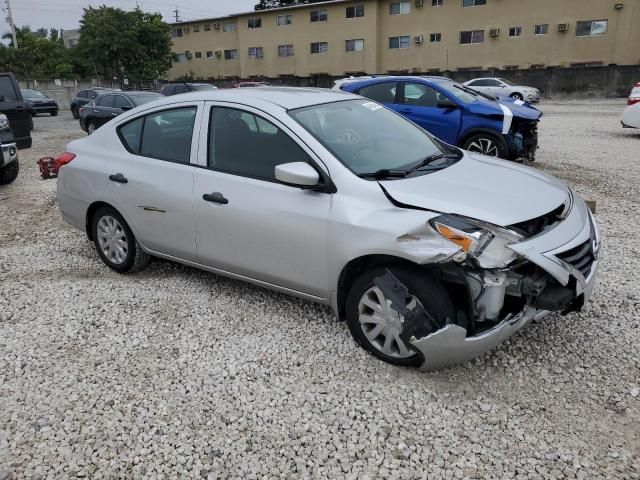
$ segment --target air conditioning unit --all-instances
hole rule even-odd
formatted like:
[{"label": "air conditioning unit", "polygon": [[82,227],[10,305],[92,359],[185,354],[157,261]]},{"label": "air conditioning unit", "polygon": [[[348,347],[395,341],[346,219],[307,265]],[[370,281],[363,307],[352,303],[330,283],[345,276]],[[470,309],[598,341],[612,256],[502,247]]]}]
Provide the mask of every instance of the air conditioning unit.
[{"label": "air conditioning unit", "polygon": [[220,50],[216,50],[215,52],[215,56],[217,57],[221,57],[222,55],[222,51]]},{"label": "air conditioning unit", "polygon": [[186,59],[190,60],[191,58],[192,60],[192,53],[189,51],[185,51],[185,55]]},{"label": "air conditioning unit", "polygon": [[562,23],[558,24],[558,32],[564,33],[569,31],[569,23]]},{"label": "air conditioning unit", "polygon": [[493,28],[491,29],[490,30],[490,37],[493,38],[498,38],[500,35],[500,28]]},{"label": "air conditioning unit", "polygon": [[413,37],[413,40],[416,45],[419,45],[423,43],[424,39],[423,35],[418,35]]},{"label": "air conditioning unit", "polygon": [[214,23],[213,26],[214,29],[219,30],[220,28],[220,23]]},{"label": "air conditioning unit", "polygon": [[424,0],[415,0],[415,6],[419,8],[424,6]]}]

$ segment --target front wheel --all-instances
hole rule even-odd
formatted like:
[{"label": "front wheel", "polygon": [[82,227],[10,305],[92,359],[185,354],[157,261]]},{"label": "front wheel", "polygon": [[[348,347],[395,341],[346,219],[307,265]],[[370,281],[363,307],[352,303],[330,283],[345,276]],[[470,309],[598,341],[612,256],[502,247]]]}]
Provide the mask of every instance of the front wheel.
[{"label": "front wheel", "polygon": [[141,270],[147,266],[151,257],[143,251],[125,220],[116,210],[110,207],[100,207],[94,215],[92,222],[92,233],[95,246],[103,262],[110,268],[119,273],[132,273]]},{"label": "front wheel", "polygon": [[15,161],[0,169],[0,185],[6,185],[11,183],[17,178],[19,171],[19,167],[18,160]]},{"label": "front wheel", "polygon": [[91,120],[90,119],[87,123],[87,131],[88,135],[90,135],[94,133],[97,128],[97,126],[95,122]]},{"label": "front wheel", "polygon": [[[443,285],[422,269],[402,266],[376,268],[363,273],[353,284],[347,296],[346,305],[346,319],[350,331],[355,340],[366,350],[375,356],[388,363],[401,366],[418,366],[424,362],[422,354],[414,350],[406,341],[409,331],[420,331],[420,338],[436,331],[445,326],[448,319],[455,319],[455,309],[449,296]],[[409,324],[401,312],[415,311],[415,308],[425,312],[423,324],[417,326]],[[397,297],[392,291],[396,281],[406,288],[407,296],[402,298],[403,305],[396,305],[391,298]]]},{"label": "front wheel", "polygon": [[55,111],[50,112],[51,116],[58,116],[58,110],[53,110]]},{"label": "front wheel", "polygon": [[517,92],[515,92],[511,94],[510,97],[516,100],[523,100],[523,95]]},{"label": "front wheel", "polygon": [[471,136],[465,140],[460,147],[471,152],[480,153],[484,155],[502,158],[508,158],[508,149],[505,141],[498,137],[488,133],[479,133]]}]

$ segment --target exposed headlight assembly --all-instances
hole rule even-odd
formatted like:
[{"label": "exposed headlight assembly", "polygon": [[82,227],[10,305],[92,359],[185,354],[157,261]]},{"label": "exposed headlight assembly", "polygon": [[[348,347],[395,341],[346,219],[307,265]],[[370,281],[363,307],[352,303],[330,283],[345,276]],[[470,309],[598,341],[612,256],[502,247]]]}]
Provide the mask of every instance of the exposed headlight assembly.
[{"label": "exposed headlight assembly", "polygon": [[4,114],[0,114],[0,129],[5,129],[10,127],[8,119],[6,115]]},{"label": "exposed headlight assembly", "polygon": [[469,256],[476,260],[481,268],[504,268],[517,258],[517,254],[507,247],[524,239],[522,235],[501,227],[477,220],[459,216],[444,214],[431,220],[430,224],[438,233],[451,242],[457,245]]}]

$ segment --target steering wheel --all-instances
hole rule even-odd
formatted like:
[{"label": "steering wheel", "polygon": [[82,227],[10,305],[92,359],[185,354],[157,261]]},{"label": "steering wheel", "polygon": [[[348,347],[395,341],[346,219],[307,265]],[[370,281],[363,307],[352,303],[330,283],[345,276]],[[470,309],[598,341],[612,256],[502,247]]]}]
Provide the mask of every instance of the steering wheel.
[{"label": "steering wheel", "polygon": [[351,145],[358,145],[362,143],[362,138],[359,132],[349,128],[342,130],[336,138],[336,143],[346,144]]}]

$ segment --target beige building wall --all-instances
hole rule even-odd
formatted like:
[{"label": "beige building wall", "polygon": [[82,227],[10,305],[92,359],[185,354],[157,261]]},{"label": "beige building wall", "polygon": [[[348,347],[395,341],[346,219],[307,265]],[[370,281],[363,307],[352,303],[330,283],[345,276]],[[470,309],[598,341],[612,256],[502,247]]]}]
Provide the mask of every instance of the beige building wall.
[{"label": "beige building wall", "polygon": [[[358,2],[334,1],[284,9],[247,13],[225,19],[204,20],[173,25],[190,30],[180,38],[174,38],[174,52],[191,51],[192,57],[174,65],[170,73],[170,79],[191,73],[200,78],[218,78],[231,77],[252,78],[263,76],[272,78],[284,75],[305,77],[322,74],[337,76],[358,72],[383,73],[392,71],[423,72],[474,68],[529,68],[533,66],[568,66],[581,63],[624,64],[640,64],[640,0],[488,0],[486,5],[462,8],[462,0],[443,0],[441,6],[432,6],[432,0],[425,0],[420,8],[411,0],[408,14],[390,15],[389,0],[366,0]],[[576,36],[576,23],[583,20],[608,20],[607,34],[598,36]],[[460,31],[484,30],[484,43],[460,45]],[[204,23],[220,23],[232,20],[237,21],[237,32],[225,34],[221,29],[204,32]],[[238,60],[225,60],[224,55],[206,59],[206,50],[238,49]],[[410,36],[410,45],[403,49],[389,49],[389,37]],[[347,6],[364,4],[365,17],[348,19],[345,14]],[[350,39],[364,39],[364,52],[345,52],[345,42]],[[329,14],[326,22],[310,22],[310,11],[325,8]],[[320,54],[310,54],[310,43],[328,41],[328,52]],[[294,57],[278,57],[278,45],[294,44]],[[263,47],[263,59],[250,59],[248,53],[249,47]],[[292,15],[292,25],[277,26],[278,15]],[[548,24],[547,35],[534,35],[534,26],[538,24]],[[248,19],[261,17],[262,28],[248,29]],[[509,37],[509,27],[522,27],[522,36]],[[431,33],[441,33],[441,42],[430,43]],[[558,33],[558,24],[569,23],[567,33]],[[498,38],[490,37],[490,29],[501,29]],[[415,38],[421,34],[423,40],[421,44],[416,43]],[[194,25],[199,25],[199,32],[193,32]],[[199,50],[203,58],[194,58]]]}]

